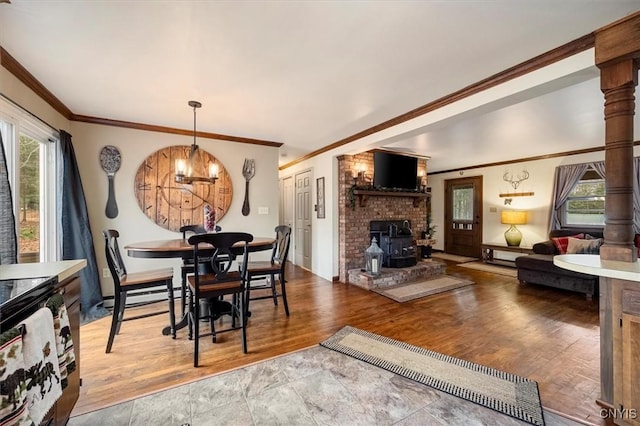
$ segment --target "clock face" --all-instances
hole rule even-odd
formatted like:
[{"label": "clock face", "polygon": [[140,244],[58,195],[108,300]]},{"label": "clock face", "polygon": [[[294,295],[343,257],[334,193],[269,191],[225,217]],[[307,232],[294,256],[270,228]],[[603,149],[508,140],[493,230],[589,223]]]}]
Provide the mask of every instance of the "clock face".
[{"label": "clock face", "polygon": [[[161,227],[178,232],[180,227],[184,225],[204,225],[204,206],[208,204],[214,207],[217,222],[227,213],[231,203],[233,192],[230,176],[222,164],[213,156],[199,147],[197,155],[200,164],[217,163],[219,171],[216,183],[196,183],[189,185],[175,182],[175,160],[180,159],[189,159],[190,146],[171,146],[155,152],[145,159],[136,172],[134,183],[134,189],[138,204],[144,214]],[[199,175],[204,175],[206,168],[195,172]]]}]

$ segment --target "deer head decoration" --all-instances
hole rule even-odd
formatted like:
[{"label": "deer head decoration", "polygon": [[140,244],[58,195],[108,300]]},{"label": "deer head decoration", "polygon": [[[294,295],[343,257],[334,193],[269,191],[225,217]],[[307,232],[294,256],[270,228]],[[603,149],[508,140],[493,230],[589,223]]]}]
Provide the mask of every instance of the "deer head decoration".
[{"label": "deer head decoration", "polygon": [[515,178],[514,178],[513,174],[509,172],[505,172],[503,176],[503,180],[510,183],[514,189],[517,189],[521,182],[529,178],[529,172],[523,169],[522,173],[518,173]]}]

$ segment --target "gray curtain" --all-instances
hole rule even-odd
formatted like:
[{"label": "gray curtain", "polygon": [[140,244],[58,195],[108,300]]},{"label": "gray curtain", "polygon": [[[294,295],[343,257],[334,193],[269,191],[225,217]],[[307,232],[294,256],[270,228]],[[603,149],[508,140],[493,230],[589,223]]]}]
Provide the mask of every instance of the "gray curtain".
[{"label": "gray curtain", "polygon": [[1,131],[0,133],[0,143],[1,147],[0,152],[0,231],[1,238],[0,251],[0,264],[12,264],[17,263],[17,239],[11,189],[8,177],[8,171],[3,141]]},{"label": "gray curtain", "polygon": [[594,162],[589,164],[602,178],[606,178],[605,162],[603,161],[597,161],[599,162]]},{"label": "gray curtain", "polygon": [[88,265],[80,272],[81,286],[81,322],[85,323],[110,314],[103,306],[103,298],[101,292],[98,270],[86,202],[70,134],[60,129],[60,148],[62,160],[61,175],[58,180],[62,182],[61,193],[58,197],[59,203],[58,209],[61,214],[62,256],[63,260],[80,259],[86,259]]},{"label": "gray curtain", "polygon": [[589,164],[585,163],[583,164],[579,164],[557,167],[555,171],[553,194],[550,223],[550,230],[559,229],[561,228],[560,209],[576,183],[578,182],[589,166]]}]

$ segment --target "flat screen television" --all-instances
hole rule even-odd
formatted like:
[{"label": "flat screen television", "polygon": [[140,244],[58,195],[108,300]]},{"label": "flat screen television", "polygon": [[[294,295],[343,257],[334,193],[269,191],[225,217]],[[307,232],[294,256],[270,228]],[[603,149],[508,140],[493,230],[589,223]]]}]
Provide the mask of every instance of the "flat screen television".
[{"label": "flat screen television", "polygon": [[414,157],[379,151],[374,152],[374,169],[373,186],[377,188],[412,191],[417,190],[417,173],[418,159]]}]

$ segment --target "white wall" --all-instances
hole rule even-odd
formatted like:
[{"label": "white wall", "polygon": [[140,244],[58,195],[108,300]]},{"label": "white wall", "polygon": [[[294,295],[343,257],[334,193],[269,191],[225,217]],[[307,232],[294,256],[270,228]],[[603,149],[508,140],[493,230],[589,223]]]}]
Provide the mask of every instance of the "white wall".
[{"label": "white wall", "polygon": [[[104,242],[101,231],[110,227],[119,231],[121,248],[131,242],[182,237],[179,233],[167,230],[154,223],[141,211],[135,198],[134,179],[137,170],[148,155],[167,146],[192,144],[192,137],[75,122],[71,122],[72,138],[87,202],[98,263],[100,270],[107,267],[104,257]],[[233,186],[233,197],[229,212],[217,223],[226,231],[245,231],[257,236],[274,237],[274,228],[278,225],[279,207],[278,174],[277,168],[278,150],[272,147],[198,138],[198,146],[215,156],[230,174]],[[99,152],[106,145],[114,145],[121,151],[122,164],[115,176],[115,191],[119,214],[115,219],[108,219],[104,214],[107,197],[107,177],[100,167]],[[140,259],[125,257],[128,269],[132,272],[149,268],[171,266],[175,268],[176,283],[179,282],[180,259]],[[244,217],[241,212],[245,188],[242,167],[245,158],[254,158],[256,163],[256,175],[250,182],[250,196],[251,214]],[[102,279],[103,296],[113,294],[111,279]],[[257,259],[268,259],[269,251],[251,254]],[[268,207],[269,215],[257,215],[258,207]]]},{"label": "white wall", "polygon": [[[325,177],[325,199],[326,213],[324,219],[318,219],[314,211],[312,217],[312,230],[311,234],[312,242],[312,272],[328,280],[332,280],[334,276],[338,276],[338,253],[337,222],[338,218],[337,209],[337,161],[333,156],[325,154],[300,163],[280,172],[280,178],[291,176],[306,170],[311,170],[313,182],[312,204],[316,203],[317,196],[316,191],[316,178]],[[289,259],[294,259],[292,246]],[[294,238],[293,244],[297,243]]]},{"label": "white wall", "polygon": [[[166,230],[155,224],[141,212],[135,199],[134,184],[134,175],[142,161],[153,152],[170,145],[191,145],[192,137],[69,121],[23,84],[4,68],[0,66],[0,92],[19,105],[47,122],[55,128],[67,130],[71,135],[86,198],[97,261],[100,275],[106,266],[102,230],[106,228],[119,229],[121,247],[131,242],[172,238],[178,238],[180,234]],[[240,230],[259,236],[274,236],[274,228],[279,224],[278,148],[199,138],[198,145],[215,156],[224,166],[231,176],[234,196],[229,210],[219,223],[225,231]],[[120,149],[122,156],[122,165],[115,177],[115,191],[120,215],[113,219],[108,219],[104,214],[108,188],[107,178],[99,163],[99,153],[104,145],[114,145]],[[180,278],[180,259],[136,259],[127,257],[123,252],[128,269],[132,272],[149,268],[171,266],[175,267],[176,285]],[[256,176],[250,181],[250,196],[251,212],[249,216],[242,216],[241,211],[244,194],[244,179],[242,175],[242,166],[245,158],[253,158],[256,162]],[[113,295],[112,279],[101,279],[103,296]],[[268,258],[269,252],[253,253],[252,258]],[[268,215],[257,215],[258,207],[268,207]]]},{"label": "white wall", "polygon": [[57,130],[61,129],[69,131],[70,122],[31,90],[24,85],[12,74],[7,71],[4,67],[0,66],[0,92],[11,100],[24,108],[44,121]]},{"label": "white wall", "polygon": [[[444,190],[446,180],[474,176],[483,176],[483,242],[490,243],[504,243],[504,233],[508,226],[500,223],[500,211],[506,209],[520,209],[529,211],[528,221],[527,225],[518,225],[518,229],[523,233],[523,239],[521,245],[528,246],[547,239],[548,233],[555,168],[559,166],[604,160],[604,151],[526,162],[514,163],[506,165],[474,169],[461,172],[453,172],[429,175],[428,184],[432,189],[432,220],[437,226],[437,237],[438,241],[434,248],[438,250],[444,250],[444,211],[445,207]],[[510,185],[502,179],[505,172],[520,173],[524,168],[530,173],[529,179],[522,182],[516,191]],[[499,197],[499,193],[512,193],[514,192],[534,192],[533,196],[512,197],[511,205],[504,205],[505,198]],[[635,147],[635,155],[640,155],[640,149]],[[495,207],[495,211],[490,210]]]}]

